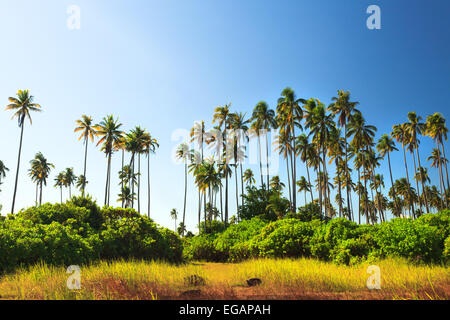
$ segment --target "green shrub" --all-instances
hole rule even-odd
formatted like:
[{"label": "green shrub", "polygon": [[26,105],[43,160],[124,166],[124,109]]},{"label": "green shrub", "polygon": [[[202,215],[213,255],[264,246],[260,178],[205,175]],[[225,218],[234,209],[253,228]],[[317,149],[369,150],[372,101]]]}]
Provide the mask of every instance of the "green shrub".
[{"label": "green shrub", "polygon": [[222,257],[220,253],[218,253],[214,245],[215,235],[200,235],[195,237],[194,237],[187,240],[187,244],[184,248],[183,255],[186,259],[191,260],[198,260],[213,261],[217,262],[226,260],[226,257]]},{"label": "green shrub", "polygon": [[444,244],[443,259],[444,263],[448,263],[450,259],[450,236],[448,237],[447,237]]}]

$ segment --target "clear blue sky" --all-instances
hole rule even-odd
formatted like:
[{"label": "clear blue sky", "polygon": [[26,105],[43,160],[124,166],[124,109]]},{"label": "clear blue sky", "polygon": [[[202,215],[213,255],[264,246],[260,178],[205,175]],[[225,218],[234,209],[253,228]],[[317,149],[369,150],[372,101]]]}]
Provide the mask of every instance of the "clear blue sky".
[{"label": "clear blue sky", "polygon": [[[45,112],[33,115],[33,126],[26,123],[17,202],[19,207],[33,206],[35,187],[27,175],[28,162],[40,150],[56,167],[44,192],[44,201],[59,202],[59,191],[52,186],[55,173],[72,166],[77,174],[82,174],[83,147],[73,132],[74,121],[84,114],[90,115],[97,121],[107,114],[117,115],[127,131],[136,125],[144,126],[160,141],[161,147],[151,159],[152,191],[152,217],[160,224],[173,227],[168,213],[172,207],[182,211],[183,197],[183,166],[174,164],[170,157],[179,141],[170,140],[175,129],[189,129],[195,120],[204,119],[210,124],[214,107],[232,102],[232,110],[250,113],[258,101],[265,100],[273,107],[283,88],[289,86],[296,90],[297,96],[307,98],[316,97],[328,104],[338,89],[350,90],[369,123],[378,126],[377,137],[390,131],[393,124],[406,121],[406,112],[414,110],[424,117],[437,110],[449,119],[450,83],[450,2],[445,0],[423,1],[388,1],[366,0],[326,1],[202,1],[22,0],[0,2],[0,38],[3,44],[0,53],[0,100],[6,106],[8,97],[14,95],[18,89],[29,88]],[[20,130],[10,112],[4,111],[0,115],[0,158],[11,169],[0,194],[3,215],[10,210]],[[88,158],[88,189],[102,205],[106,170],[106,159],[99,149],[90,144]],[[366,26],[366,9],[371,3],[381,7],[381,30],[368,30]],[[73,4],[81,7],[81,30],[69,30],[66,25],[68,6]],[[196,192],[190,183],[188,194],[188,230],[195,230],[196,212]],[[392,158],[395,179],[404,176],[402,153],[396,153]],[[424,137],[421,146],[423,164],[432,147],[430,139]],[[120,170],[120,154],[113,156],[113,174]],[[389,186],[388,173],[384,164],[380,170]],[[438,184],[436,172],[431,168],[433,183]],[[115,179],[112,194],[120,193]],[[233,212],[236,202],[231,197],[230,205]],[[302,165],[298,175],[306,175]]]}]

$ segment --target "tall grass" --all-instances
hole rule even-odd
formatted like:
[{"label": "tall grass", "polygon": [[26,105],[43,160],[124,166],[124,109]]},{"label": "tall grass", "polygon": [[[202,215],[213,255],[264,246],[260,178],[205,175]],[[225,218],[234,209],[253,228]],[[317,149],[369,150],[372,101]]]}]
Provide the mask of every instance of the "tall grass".
[{"label": "tall grass", "polygon": [[[235,264],[219,263],[196,263],[177,265],[160,262],[129,261],[101,262],[88,266],[81,267],[81,290],[69,290],[66,286],[68,275],[65,268],[50,266],[43,264],[20,270],[13,274],[3,276],[0,280],[0,299],[86,299],[90,300],[101,299],[174,299],[187,298],[179,294],[190,289],[200,289],[200,295],[194,298],[215,299],[381,299],[448,299],[450,287],[450,274],[448,268],[440,266],[426,266],[412,265],[403,260],[391,259],[373,263],[381,268],[381,290],[368,290],[366,287],[368,263],[350,267],[308,259],[258,259]],[[185,279],[194,274],[206,279],[206,285],[197,288],[190,286]],[[262,286],[247,288],[245,280],[254,277],[262,279]]]}]

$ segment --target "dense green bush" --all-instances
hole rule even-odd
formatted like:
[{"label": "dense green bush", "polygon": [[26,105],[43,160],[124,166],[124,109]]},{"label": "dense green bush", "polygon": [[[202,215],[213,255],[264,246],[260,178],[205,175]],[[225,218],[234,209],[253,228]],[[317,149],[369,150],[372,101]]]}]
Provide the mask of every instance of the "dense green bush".
[{"label": "dense green bush", "polygon": [[97,259],[109,259],[130,258],[154,260],[158,259],[176,262],[182,261],[183,246],[181,239],[176,234],[169,230],[158,226],[151,220],[140,215],[132,209],[106,208],[101,209],[89,198],[80,198],[74,197],[65,204],[45,204],[39,207],[32,207],[0,220],[0,273],[12,270],[19,266],[31,265],[41,261],[48,264],[65,265],[88,263]]}]

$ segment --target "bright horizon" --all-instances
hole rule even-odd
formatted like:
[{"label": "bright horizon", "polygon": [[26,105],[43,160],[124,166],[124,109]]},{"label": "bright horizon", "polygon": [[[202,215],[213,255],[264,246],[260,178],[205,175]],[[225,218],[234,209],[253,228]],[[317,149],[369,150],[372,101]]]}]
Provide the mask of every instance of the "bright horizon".
[{"label": "bright horizon", "polygon": [[[20,1],[0,3],[0,34],[5,47],[0,53],[0,99],[3,109],[0,115],[1,152],[0,158],[10,170],[1,187],[0,200],[3,215],[10,211],[13,191],[20,131],[16,120],[11,120],[12,112],[3,111],[10,96],[15,96],[18,89],[28,89],[42,107],[43,113],[32,113],[33,125],[26,121],[15,212],[34,204],[35,186],[28,175],[29,162],[39,150],[54,166],[43,194],[43,202],[59,202],[59,190],[53,187],[55,176],[67,167],[73,167],[76,175],[80,175],[83,169],[84,147],[74,132],[75,122],[83,113],[92,116],[96,124],[107,114],[113,114],[123,125],[122,129],[128,131],[137,125],[147,129],[161,146],[151,158],[151,215],[155,222],[172,229],[174,225],[168,213],[175,207],[182,214],[184,189],[184,167],[172,161],[172,152],[182,141],[172,139],[174,133],[190,129],[196,120],[205,120],[206,128],[210,130],[214,107],[231,103],[231,112],[245,112],[248,118],[257,102],[265,100],[273,110],[281,91],[288,86],[293,88],[298,96],[307,99],[315,96],[328,106],[338,89],[349,90],[368,123],[377,127],[376,142],[382,134],[391,132],[392,125],[405,122],[408,111],[415,111],[425,120],[427,115],[439,111],[448,121],[450,94],[450,26],[448,1],[347,1],[344,5],[329,1],[284,1],[280,2],[256,1],[218,3],[209,1],[178,2],[81,0]],[[106,158],[94,144],[88,144],[87,189],[102,207],[106,175]],[[187,210],[187,229],[195,232],[197,217],[197,192],[189,175]],[[381,9],[381,30],[369,30],[366,26],[366,7],[376,3]],[[120,153],[115,153],[112,164],[111,205],[121,206],[115,200],[119,190]],[[66,25],[67,9],[72,4],[81,8],[81,30],[69,30]],[[403,154],[398,151],[391,156],[394,179],[404,177]],[[420,147],[422,165],[429,167],[430,163],[426,159],[435,145],[429,137],[422,137]],[[142,213],[147,214],[145,155],[143,165]],[[390,186],[387,162],[383,160],[377,172],[383,174],[387,190]],[[230,216],[235,214],[234,177],[229,190]],[[439,187],[437,169],[429,168],[431,183]],[[287,184],[284,162],[280,157],[279,176]],[[305,166],[299,160],[297,177],[306,176]],[[259,165],[254,163],[251,167],[258,183]],[[408,153],[408,165],[412,176],[412,159]],[[303,205],[303,194],[298,194],[298,202]]]}]

